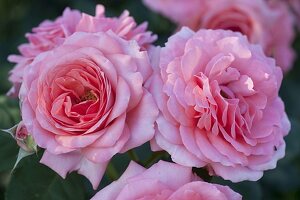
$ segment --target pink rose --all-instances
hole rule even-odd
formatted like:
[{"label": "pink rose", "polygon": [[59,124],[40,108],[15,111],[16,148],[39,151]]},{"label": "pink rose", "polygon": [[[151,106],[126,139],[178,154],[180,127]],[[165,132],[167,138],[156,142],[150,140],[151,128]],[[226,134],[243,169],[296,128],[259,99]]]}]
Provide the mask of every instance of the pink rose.
[{"label": "pink rose", "polygon": [[300,29],[300,1],[298,0],[267,0],[267,2],[283,4],[286,4],[290,9],[290,13],[294,18],[295,25]]},{"label": "pink rose", "polygon": [[11,55],[8,57],[8,61],[13,63],[17,63],[14,67],[9,73],[9,80],[13,85],[9,91],[7,93],[8,96],[14,97],[18,97],[18,94],[23,80],[23,76],[24,72],[27,67],[32,61],[32,59],[30,58],[26,58],[22,56],[15,55]]},{"label": "pink rose", "polygon": [[86,32],[105,32],[111,30],[118,35],[123,38],[127,40],[133,40],[137,41],[140,46],[144,49],[146,49],[157,39],[157,35],[152,35],[153,32],[147,31],[147,23],[145,22],[138,26],[133,17],[129,16],[129,12],[127,10],[123,12],[119,18],[111,18],[105,16],[105,8],[101,5],[97,5],[96,10],[96,16],[94,17],[87,14],[83,14],[82,18],[79,23],[77,27],[76,31],[81,32],[79,31]]},{"label": "pink rose", "polygon": [[164,161],[160,161],[148,169],[146,169],[135,163],[131,162],[126,170],[120,178],[116,181],[104,188],[95,195],[91,200],[131,200],[135,199],[152,200],[203,200],[201,199],[210,200],[241,200],[242,198],[239,194],[230,189],[229,187],[216,184],[212,184],[204,182],[194,175],[193,174],[191,168],[185,167]]},{"label": "pink rose", "polygon": [[17,64],[10,73],[11,74],[9,79],[14,85],[9,92],[8,95],[17,96],[19,91],[20,86],[23,80],[24,72],[28,66],[36,56],[43,52],[53,49],[62,44],[65,38],[76,32],[104,32],[111,30],[121,37],[127,40],[136,40],[143,50],[147,48],[156,40],[156,35],[152,35],[152,33],[147,30],[147,24],[145,23],[138,26],[133,18],[129,16],[129,12],[125,11],[119,18],[113,18],[105,17],[104,12],[104,7],[101,5],[97,5],[96,10],[96,16],[94,17],[78,11],[72,11],[68,8],[64,10],[63,16],[58,18],[54,22],[50,21],[46,21],[40,24],[37,28],[33,28],[33,33],[25,35],[29,39],[29,44],[20,45],[19,49],[21,53],[21,56],[11,55],[8,60]]},{"label": "pink rose", "polygon": [[285,153],[285,143],[283,138],[290,131],[290,124],[284,110],[284,105],[278,94],[282,79],[282,73],[280,68],[275,66],[274,60],[265,56],[260,46],[250,44],[245,37],[236,32],[220,30],[201,30],[196,33],[187,28],[183,29],[170,38],[165,47],[161,49],[159,66],[149,83],[150,90],[158,105],[160,112],[157,122],[155,138],[152,142],[152,150],[165,149],[172,157],[173,161],[184,166],[197,167],[207,166],[212,176],[215,174],[236,182],[246,180],[255,181],[262,177],[264,170],[275,168],[278,159],[282,158]]},{"label": "pink rose", "polygon": [[295,33],[293,28],[295,20],[290,10],[289,9],[288,5],[281,1],[273,1],[271,0],[267,3],[274,13],[276,13],[277,18],[274,25],[270,27],[270,34],[272,35],[270,43],[265,47],[265,51],[267,55],[272,56],[276,59],[277,64],[281,67],[284,72],[286,72],[291,69],[292,66],[295,59],[295,53],[292,47],[293,42],[295,37]]},{"label": "pink rose", "polygon": [[13,84],[13,86],[8,93],[8,95],[17,97],[21,84],[23,80],[24,72],[35,57],[41,53],[52,49],[56,47],[62,43],[64,39],[74,33],[77,25],[81,17],[81,12],[67,8],[64,11],[62,16],[53,21],[46,20],[37,27],[32,29],[32,33],[27,33],[26,37],[30,43],[23,44],[19,46],[20,56],[14,55],[9,56],[8,61],[18,64],[11,70],[9,79]]},{"label": "pink rose", "polygon": [[297,22],[298,28],[300,31],[300,1],[298,0],[289,0],[290,5],[292,10],[293,10],[296,22]]},{"label": "pink rose", "polygon": [[69,36],[61,46],[37,56],[27,70],[21,87],[20,94],[22,117],[27,128],[39,146],[46,149],[40,162],[52,168],[64,178],[68,172],[77,171],[89,179],[96,189],[109,161],[116,154],[141,145],[151,139],[154,134],[154,122],[159,114],[151,95],[143,87],[144,82],[152,73],[146,50],[142,52],[135,41],[125,41],[112,32],[100,33],[89,33],[79,32]]},{"label": "pink rose", "polygon": [[[277,65],[281,67],[284,71],[288,71],[292,66],[294,59],[294,52],[291,46],[294,39],[293,20],[285,4],[278,7],[271,7],[263,0],[198,0],[191,1],[185,6],[186,1],[182,0],[144,0],[145,3],[152,9],[165,15],[181,26],[187,26],[196,31],[203,28],[206,29],[222,29],[240,32],[248,37],[251,43],[260,44],[268,56],[272,56],[276,59]],[[183,10],[180,12],[186,11],[185,15],[178,15],[179,6]],[[175,20],[174,16],[179,16]],[[191,18],[185,16],[193,16]]]},{"label": "pink rose", "polygon": [[160,13],[169,18],[180,26],[187,26],[194,29],[197,29],[199,25],[199,22],[206,8],[206,0],[143,0],[144,4],[153,10]]}]

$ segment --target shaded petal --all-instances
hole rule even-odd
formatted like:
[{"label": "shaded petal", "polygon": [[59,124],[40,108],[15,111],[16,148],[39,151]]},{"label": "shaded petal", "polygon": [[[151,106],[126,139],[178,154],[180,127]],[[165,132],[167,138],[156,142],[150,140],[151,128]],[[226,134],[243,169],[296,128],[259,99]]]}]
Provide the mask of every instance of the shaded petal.
[{"label": "shaded petal", "polygon": [[212,175],[216,175],[220,176],[226,180],[229,180],[236,183],[239,182],[247,180],[252,181],[256,181],[260,179],[263,176],[263,172],[250,169],[249,168],[238,165],[232,166],[225,166],[219,163],[212,163],[211,166],[213,170],[214,171],[210,171],[211,176]]},{"label": "shaded petal", "polygon": [[73,152],[64,154],[56,155],[50,153],[46,150],[43,155],[42,160],[41,158],[40,163],[46,165],[56,172],[61,176],[64,178],[66,178],[66,176],[68,173],[73,171],[77,169],[77,167],[80,162],[82,157],[79,152]]},{"label": "shaded petal", "polygon": [[124,152],[128,150],[139,146],[152,139],[154,135],[155,130],[154,129],[154,124],[159,112],[151,94],[145,90],[144,89],[144,94],[139,104],[132,111],[128,113],[126,121],[127,124],[130,132],[130,137],[128,141],[124,147],[122,151]]},{"label": "shaded petal", "polygon": [[130,135],[128,128],[125,128],[123,133],[121,137],[119,139],[113,146],[109,147],[95,147],[91,146],[86,148],[82,150],[82,152],[86,158],[87,157],[90,160],[96,163],[99,163],[109,161],[115,154],[119,153],[129,139]]},{"label": "shaded petal", "polygon": [[109,200],[116,199],[123,188],[127,183],[127,179],[134,176],[138,175],[145,171],[145,169],[139,165],[132,161],[131,161],[129,165],[125,171],[122,175],[118,180],[113,182],[109,185],[98,192],[91,200]]},{"label": "shaded petal", "polygon": [[173,161],[184,166],[195,167],[202,167],[206,165],[207,164],[200,160],[196,157],[196,156],[190,153],[186,148],[181,145],[177,145],[173,144],[170,143],[159,134],[158,133],[155,137],[157,143],[160,147],[168,152],[171,156]]},{"label": "shaded petal", "polygon": [[129,101],[131,97],[131,93],[128,85],[122,77],[118,77],[118,81],[115,97],[116,95],[114,106],[113,104],[113,108],[109,116],[107,123],[111,123],[110,122],[124,113],[125,113],[128,108]]},{"label": "shaded petal", "polygon": [[78,173],[86,177],[92,184],[94,190],[96,190],[97,189],[104,174],[107,166],[108,164],[108,162],[99,163],[95,163],[83,157],[80,163],[77,167],[78,169]]}]

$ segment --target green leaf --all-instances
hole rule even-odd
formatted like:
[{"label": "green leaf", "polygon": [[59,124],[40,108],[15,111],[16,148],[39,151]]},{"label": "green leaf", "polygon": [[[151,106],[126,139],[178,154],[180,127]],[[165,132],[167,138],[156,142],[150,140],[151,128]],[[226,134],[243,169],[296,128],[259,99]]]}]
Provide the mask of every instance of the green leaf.
[{"label": "green leaf", "polygon": [[290,163],[290,166],[286,165],[279,165],[276,169],[267,171],[264,173],[264,177],[259,181],[261,182],[263,187],[268,190],[265,191],[266,194],[270,190],[274,190],[270,192],[273,193],[276,191],[278,194],[281,194],[294,191],[295,189],[299,189],[300,185],[300,179],[299,181],[300,173],[299,169],[292,163]]},{"label": "green leaf", "polygon": [[12,127],[12,121],[11,117],[7,111],[6,109],[8,108],[6,108],[1,106],[1,103],[0,105],[0,129],[8,128]]},{"label": "green leaf", "polygon": [[7,133],[1,132],[0,130],[0,172],[5,171],[12,169],[16,160],[18,152],[18,146],[13,138]]},{"label": "green leaf", "polygon": [[0,187],[0,200],[4,200],[4,188]]},{"label": "green leaf", "polygon": [[6,129],[10,128],[16,124],[20,121],[20,112],[18,102],[17,100],[12,100],[5,96],[0,96],[0,129]]},{"label": "green leaf", "polygon": [[287,113],[290,118],[292,117],[293,118],[300,119],[300,109],[299,105],[300,93],[299,94],[300,83],[290,79],[284,79],[280,90],[280,95],[282,98],[284,102],[286,110]]},{"label": "green leaf", "polygon": [[1,82],[0,87],[0,93],[6,93],[9,89],[11,86],[11,85],[8,80],[8,73],[11,68],[7,65],[1,65],[0,70],[0,78]]},{"label": "green leaf", "polygon": [[8,186],[6,194],[6,200],[47,200],[82,200],[86,199],[84,189],[85,191],[85,187],[83,183],[83,179],[80,175],[73,173],[67,176],[65,180],[53,171],[47,167],[39,163],[39,159],[35,154],[22,160],[20,164],[16,169],[12,175],[11,180]]},{"label": "green leaf", "polygon": [[17,158],[17,159],[14,165],[13,170],[16,168],[20,161],[26,157],[27,157],[35,153],[36,152],[28,152],[24,150],[21,148],[19,148],[19,152]]},{"label": "green leaf", "polygon": [[[0,172],[6,171],[12,169],[16,160],[18,152],[18,146],[15,141],[9,133],[4,132],[0,130]],[[17,114],[15,114],[19,112],[17,106],[16,102],[10,100],[5,96],[0,96],[0,129],[5,129],[10,128],[19,120]]]}]

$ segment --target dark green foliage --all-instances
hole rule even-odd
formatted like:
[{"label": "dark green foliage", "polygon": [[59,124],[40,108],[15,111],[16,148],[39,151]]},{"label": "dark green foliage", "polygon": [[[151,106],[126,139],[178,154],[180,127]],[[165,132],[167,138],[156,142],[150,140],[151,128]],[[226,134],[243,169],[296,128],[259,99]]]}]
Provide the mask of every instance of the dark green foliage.
[{"label": "dark green foliage", "polygon": [[63,179],[58,175],[47,167],[43,165],[38,163],[38,159],[37,155],[33,155],[33,156],[25,158],[20,164],[20,165],[12,174],[9,186],[8,186],[6,195],[6,199],[19,200],[57,200],[66,200],[70,199],[82,200],[86,199],[85,194],[85,188],[83,184],[83,181],[80,176],[74,173],[69,175],[66,180]]}]

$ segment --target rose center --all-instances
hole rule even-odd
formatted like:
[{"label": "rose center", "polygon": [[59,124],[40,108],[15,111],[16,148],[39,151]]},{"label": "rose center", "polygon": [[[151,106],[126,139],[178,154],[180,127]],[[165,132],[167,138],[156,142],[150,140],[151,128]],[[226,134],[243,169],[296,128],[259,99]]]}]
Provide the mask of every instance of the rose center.
[{"label": "rose center", "polygon": [[90,90],[86,92],[85,93],[84,95],[80,97],[80,102],[92,100],[92,101],[96,101],[97,100],[97,96],[93,90]]},{"label": "rose center", "polygon": [[243,34],[247,34],[245,33],[244,32],[241,27],[237,26],[231,26],[224,29],[230,30],[235,32],[239,32]]}]

